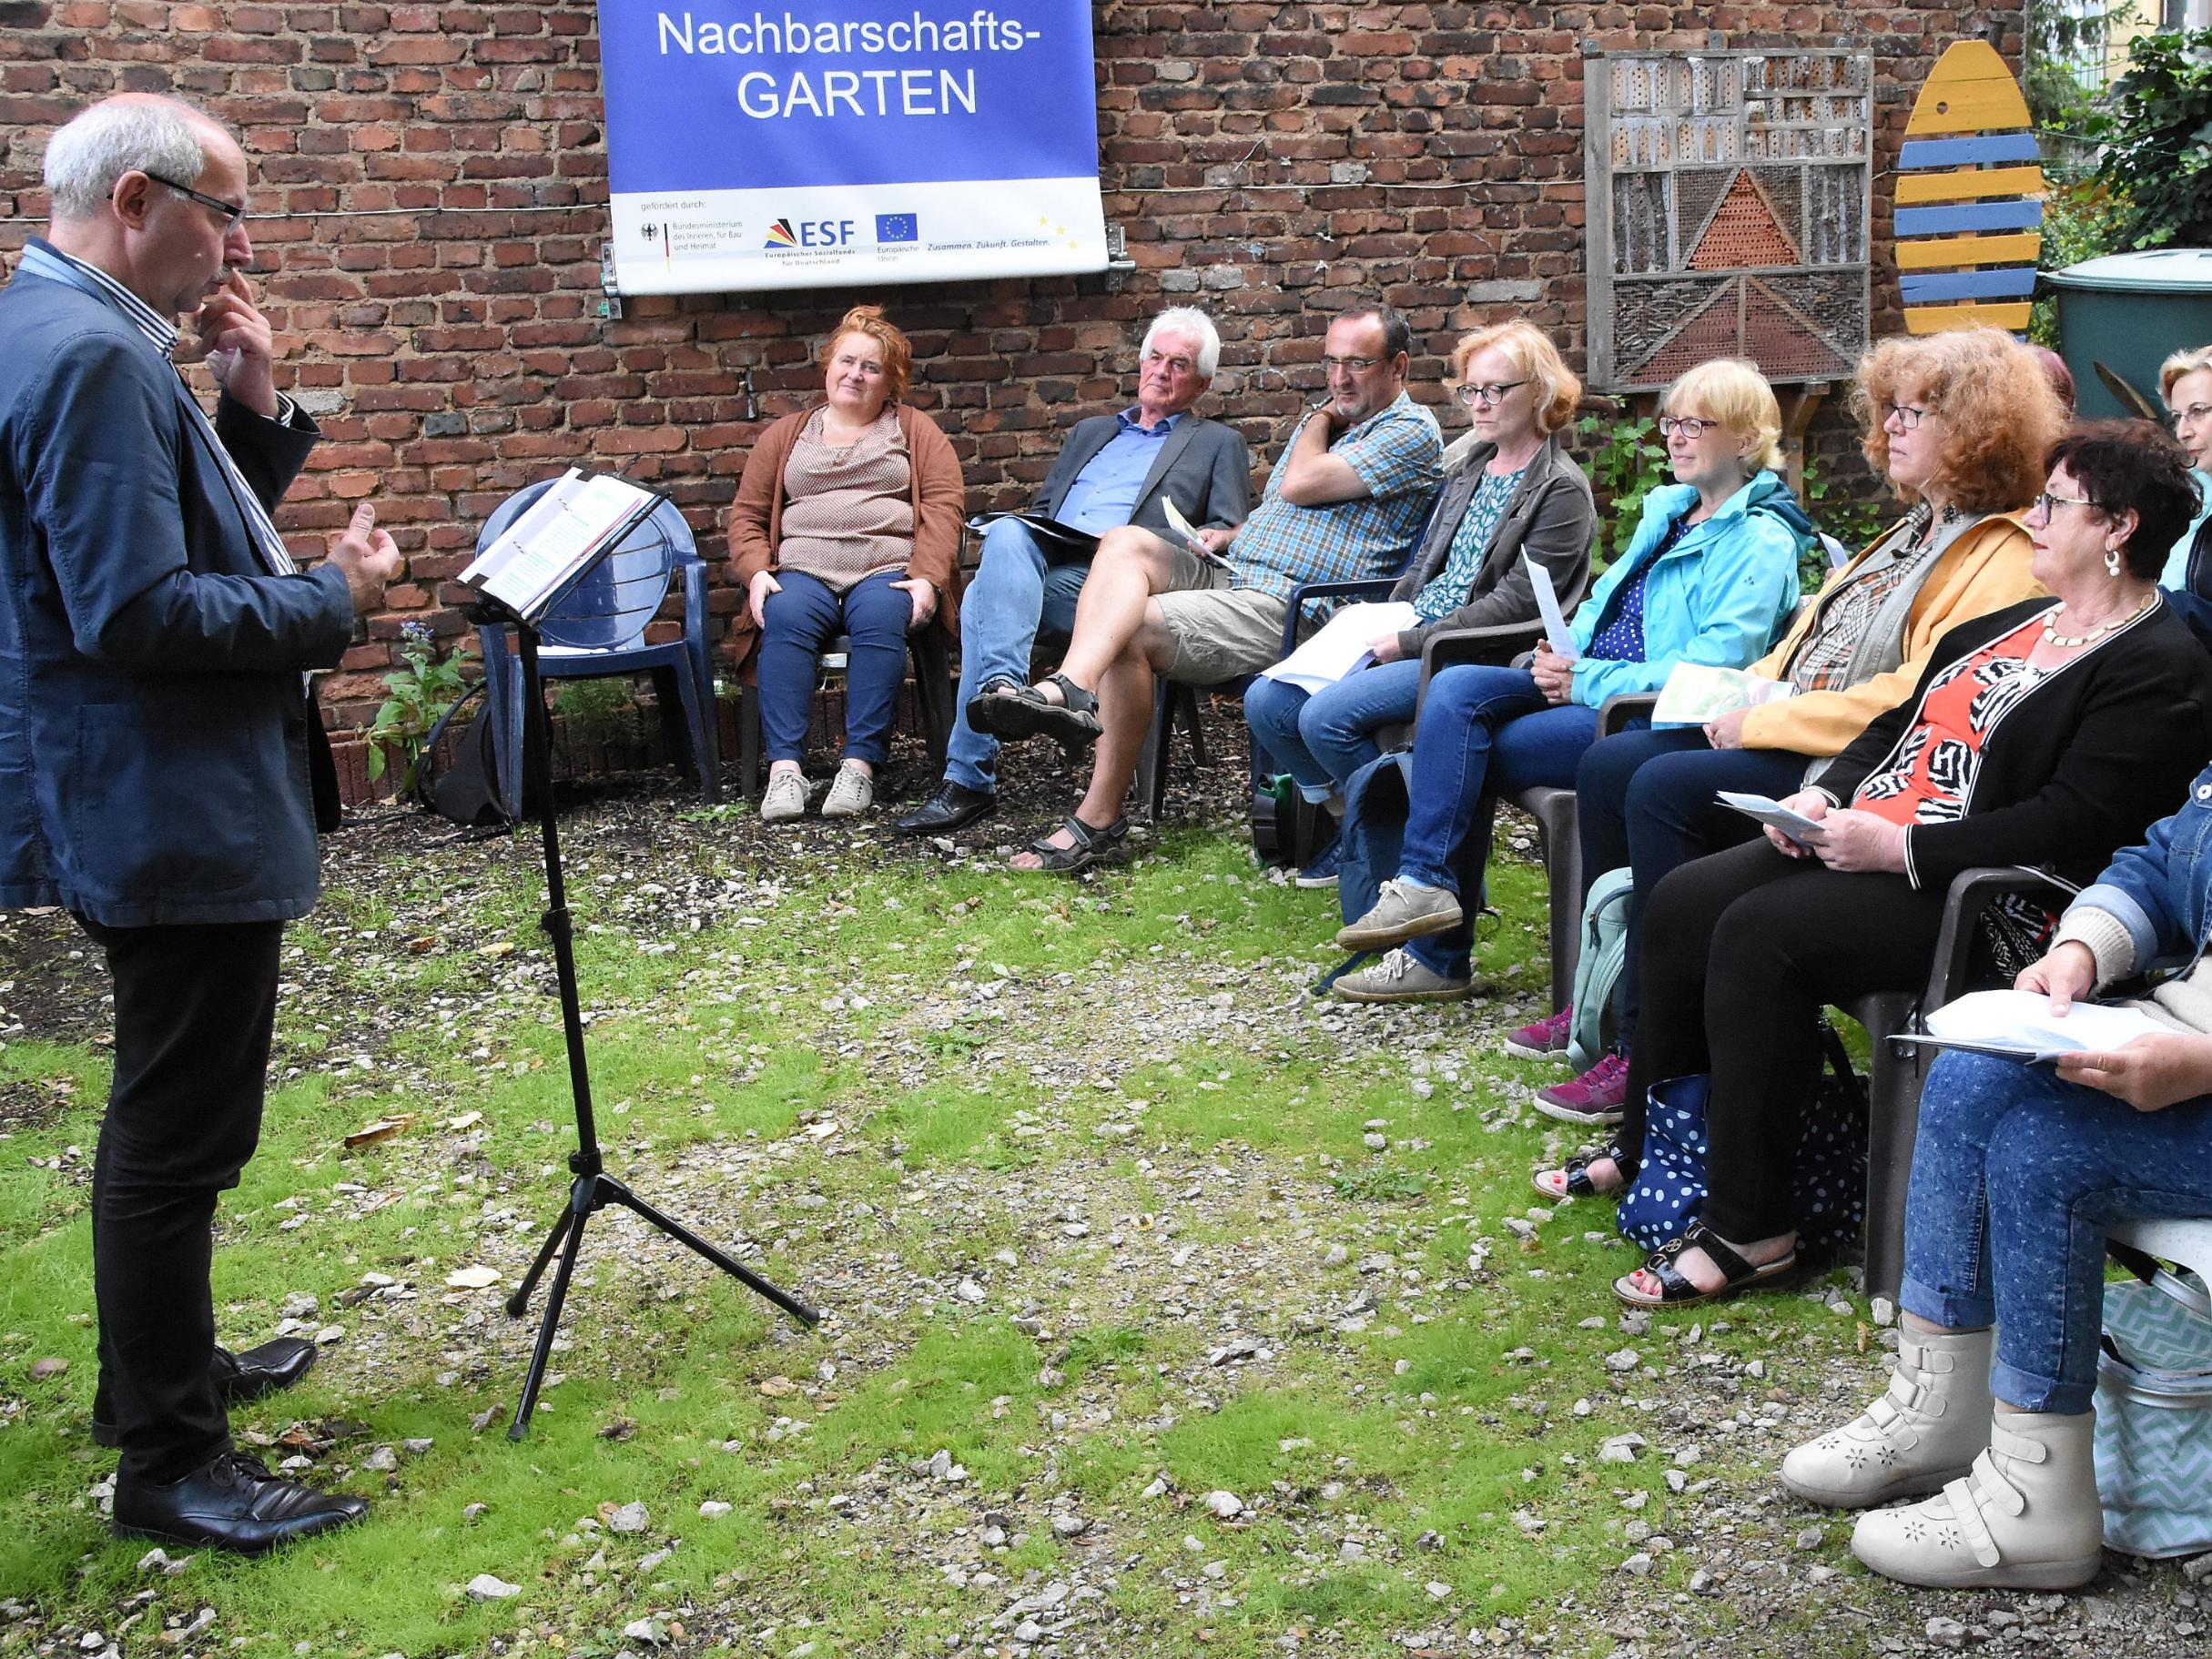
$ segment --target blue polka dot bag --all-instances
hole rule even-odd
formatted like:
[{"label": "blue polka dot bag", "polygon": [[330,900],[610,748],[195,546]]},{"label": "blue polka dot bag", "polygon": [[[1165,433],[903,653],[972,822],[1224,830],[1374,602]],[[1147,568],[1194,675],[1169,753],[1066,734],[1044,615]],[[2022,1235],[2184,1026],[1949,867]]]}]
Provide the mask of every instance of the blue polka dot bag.
[{"label": "blue polka dot bag", "polygon": [[[1827,1065],[1808,1110],[1798,1152],[1794,1194],[1800,1259],[1826,1260],[1855,1246],[1864,1220],[1868,1122],[1866,1090],[1831,1028],[1822,1026]],[[1649,1089],[1642,1163],[1616,1213],[1621,1235],[1647,1249],[1657,1249],[1681,1235],[1700,1213],[1707,1190],[1709,1143],[1705,1120],[1710,1078],[1700,1074],[1661,1081]]]}]

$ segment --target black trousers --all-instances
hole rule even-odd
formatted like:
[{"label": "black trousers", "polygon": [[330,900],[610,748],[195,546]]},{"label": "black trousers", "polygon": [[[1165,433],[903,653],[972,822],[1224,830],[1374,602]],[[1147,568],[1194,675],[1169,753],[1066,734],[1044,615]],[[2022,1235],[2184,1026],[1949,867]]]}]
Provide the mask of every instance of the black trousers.
[{"label": "black trousers", "polygon": [[1630,1053],[1622,1144],[1632,1158],[1640,1158],[1647,1089],[1670,1077],[1710,1073],[1708,1195],[1701,1216],[1716,1233],[1740,1245],[1793,1231],[1795,1155],[1821,1063],[1817,1021],[1824,1006],[1875,992],[1916,988],[1928,974],[1946,895],[1941,891],[1915,892],[1903,875],[1832,872],[1814,860],[1793,860],[1762,839],[1683,865],[1659,883],[1646,908],[1642,938],[1642,1016]]},{"label": "black trousers", "polygon": [[216,1337],[210,1285],[213,1219],[219,1193],[235,1186],[258,1141],[276,1000],[282,923],[114,929],[78,918],[107,956],[115,992],[115,1073],[94,1167],[92,1220],[101,1393],[114,1414],[122,1449],[119,1479],[126,1483],[172,1480],[230,1449],[227,1414],[210,1373]]}]

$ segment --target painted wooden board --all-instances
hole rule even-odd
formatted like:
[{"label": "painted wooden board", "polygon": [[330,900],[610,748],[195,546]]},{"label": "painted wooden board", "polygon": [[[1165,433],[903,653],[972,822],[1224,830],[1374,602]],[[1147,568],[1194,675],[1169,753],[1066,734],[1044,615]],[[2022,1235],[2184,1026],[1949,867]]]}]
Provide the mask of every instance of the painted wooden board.
[{"label": "painted wooden board", "polygon": [[1899,204],[1929,203],[1973,197],[2012,196],[2041,192],[2043,181],[2040,167],[1970,167],[1925,173],[1901,173],[1896,181],[1896,200]]},{"label": "painted wooden board", "polygon": [[1956,42],[1945,50],[1923,86],[1908,118],[1896,180],[1892,222],[1896,262],[1900,274],[1906,327],[1914,335],[1988,325],[2019,331],[2026,327],[2042,238],[2044,181],[2025,101],[2011,71],[1993,46],[1979,39]]}]

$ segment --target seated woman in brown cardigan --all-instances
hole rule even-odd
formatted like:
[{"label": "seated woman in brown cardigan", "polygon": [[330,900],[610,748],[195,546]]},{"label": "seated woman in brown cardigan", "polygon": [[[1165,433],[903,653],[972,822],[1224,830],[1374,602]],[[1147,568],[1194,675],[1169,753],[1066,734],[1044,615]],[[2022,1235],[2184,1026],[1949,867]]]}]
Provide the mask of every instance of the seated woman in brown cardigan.
[{"label": "seated woman in brown cardigan", "polygon": [[953,591],[965,492],[959,464],[946,438],[928,417],[899,402],[908,384],[912,352],[906,336],[874,306],[850,309],[818,355],[826,372],[826,400],[769,425],[749,453],[728,523],[733,571],[748,593],[734,648],[741,666],[754,649],[769,775],[760,811],[766,823],[797,819],[810,798],[800,756],[814,709],[817,657],[839,633],[848,638],[845,754],[820,808],[824,817],[857,817],[873,804],[875,769],[887,758],[896,700],[904,678],[908,632],[933,622],[951,632],[957,625]]}]

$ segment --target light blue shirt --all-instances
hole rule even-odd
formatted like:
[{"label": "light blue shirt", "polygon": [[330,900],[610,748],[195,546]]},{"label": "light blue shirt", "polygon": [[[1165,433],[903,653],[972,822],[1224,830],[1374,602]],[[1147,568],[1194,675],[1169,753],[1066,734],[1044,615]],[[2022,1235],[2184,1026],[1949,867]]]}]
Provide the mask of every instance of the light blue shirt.
[{"label": "light blue shirt", "polygon": [[1116,435],[1088,461],[1070,486],[1055,516],[1058,522],[1095,536],[1129,522],[1144,481],[1181,414],[1162,418],[1150,430],[1142,426],[1133,409],[1120,412]]},{"label": "light blue shirt", "polygon": [[2178,592],[2187,591],[2187,558],[2196,536],[2207,517],[2212,517],[2212,477],[2200,469],[2192,469],[2191,475],[2197,484],[2200,505],[2189,525],[2171,551],[2160,575],[2159,585]]}]

